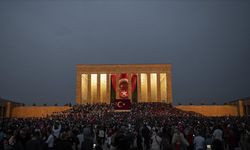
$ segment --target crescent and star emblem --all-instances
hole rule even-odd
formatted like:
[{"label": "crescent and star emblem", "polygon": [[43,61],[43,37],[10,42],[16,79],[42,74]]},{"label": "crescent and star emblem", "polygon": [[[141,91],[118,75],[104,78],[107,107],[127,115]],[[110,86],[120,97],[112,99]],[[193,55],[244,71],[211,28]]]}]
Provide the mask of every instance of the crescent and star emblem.
[{"label": "crescent and star emblem", "polygon": [[122,91],[121,94],[122,97],[127,97],[128,93],[127,95],[127,91]]},{"label": "crescent and star emblem", "polygon": [[118,102],[117,103],[117,107],[120,108],[124,106],[126,104],[120,101]]}]

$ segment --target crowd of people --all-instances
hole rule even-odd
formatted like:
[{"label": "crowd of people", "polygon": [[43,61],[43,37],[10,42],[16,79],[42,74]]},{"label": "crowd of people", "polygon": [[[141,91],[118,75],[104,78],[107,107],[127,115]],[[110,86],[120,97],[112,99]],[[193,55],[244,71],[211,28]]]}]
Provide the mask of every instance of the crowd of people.
[{"label": "crowd of people", "polygon": [[205,150],[209,149],[216,150],[233,150],[237,149],[250,150],[250,126],[248,117],[207,117],[191,112],[182,111],[165,103],[137,103],[132,105],[131,111],[127,112],[116,112],[113,106],[107,104],[77,105],[66,111],[62,112],[58,112],[44,118],[6,118],[1,120],[0,135],[0,150]]}]

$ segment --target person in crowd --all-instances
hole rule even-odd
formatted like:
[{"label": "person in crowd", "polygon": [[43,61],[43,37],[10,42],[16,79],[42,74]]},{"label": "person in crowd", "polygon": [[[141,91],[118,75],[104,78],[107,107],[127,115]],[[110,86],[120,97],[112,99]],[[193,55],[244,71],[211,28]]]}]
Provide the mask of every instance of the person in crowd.
[{"label": "person in crowd", "polygon": [[43,142],[40,136],[40,132],[36,131],[35,131],[31,134],[31,138],[26,144],[26,150],[43,150]]},{"label": "person in crowd", "polygon": [[172,148],[170,141],[171,141],[171,137],[170,139],[171,133],[169,132],[171,132],[170,128],[167,128],[165,124],[162,128],[161,136],[162,140],[161,146],[161,150],[171,150]]},{"label": "person in crowd", "polygon": [[250,134],[248,130],[246,129],[242,132],[240,140],[240,145],[242,150],[249,150],[250,148]]},{"label": "person in crowd", "polygon": [[81,146],[84,140],[84,134],[83,136],[82,126],[77,136],[79,143],[77,146],[77,150],[81,150]]},{"label": "person in crowd", "polygon": [[148,124],[144,124],[144,126],[142,130],[142,134],[144,142],[144,146],[146,150],[149,150],[151,146],[151,132],[148,126],[146,125]]},{"label": "person in crowd", "polygon": [[53,134],[51,129],[48,130],[48,135],[49,135],[45,142],[47,145],[47,149],[50,150],[54,150],[54,144],[55,136]]},{"label": "person in crowd", "polygon": [[53,126],[53,130],[52,128],[53,134],[56,138],[59,138],[59,136],[61,129],[61,123],[60,125],[58,121],[57,120]]},{"label": "person in crowd", "polygon": [[151,138],[152,142],[152,145],[151,150],[160,150],[162,146],[162,139],[158,134],[158,129],[155,129],[155,132],[154,130]]},{"label": "person in crowd", "polygon": [[114,145],[116,149],[117,150],[129,150],[130,148],[129,138],[126,134],[126,130],[125,132],[126,129],[124,127],[120,127],[122,128],[118,129],[117,133],[115,137]]},{"label": "person in crowd", "polygon": [[198,133],[199,134],[195,136],[194,140],[193,144],[194,142],[194,150],[206,150],[206,146],[205,139],[202,135],[200,130]]},{"label": "person in crowd", "polygon": [[216,126],[214,131],[213,134],[213,140],[218,140],[222,142],[223,138],[222,139],[223,133],[223,132],[219,126]]},{"label": "person in crowd", "polygon": [[193,150],[194,149],[193,146],[194,135],[193,128],[189,125],[188,124],[184,130],[184,135],[187,140],[189,144],[190,145],[186,148],[189,150]]},{"label": "person in crowd", "polygon": [[93,139],[94,141],[93,137],[94,135],[92,127],[89,125],[90,126],[86,126],[83,130],[84,141],[83,141],[81,146],[81,150],[92,150],[94,146],[94,142]]},{"label": "person in crowd", "polygon": [[186,150],[189,145],[188,141],[186,140],[182,132],[179,131],[181,130],[176,127],[174,131],[174,133],[172,139],[173,149],[176,150]]},{"label": "person in crowd", "polygon": [[136,136],[137,134],[136,139],[136,143],[138,150],[143,150],[143,146],[142,143],[143,141],[141,133],[139,129],[137,129]]},{"label": "person in crowd", "polygon": [[224,149],[223,140],[223,132],[219,126],[217,126],[219,125],[215,126],[215,129],[213,133],[213,134],[212,149],[215,150],[222,150]]},{"label": "person in crowd", "polygon": [[[4,133],[2,129],[2,127],[0,127],[0,149],[4,149],[4,137],[5,137]],[[0,122],[1,124],[3,123],[1,122]]]},{"label": "person in crowd", "polygon": [[102,145],[103,145],[105,141],[105,135],[106,137],[105,132],[105,131],[103,127],[99,127],[98,132],[98,136],[97,134],[98,140],[97,138],[98,142],[99,143]]},{"label": "person in crowd", "polygon": [[113,130],[114,129],[111,128],[107,129],[107,136],[106,143],[107,145],[106,144],[107,149],[110,149],[111,148],[112,138]]},{"label": "person in crowd", "polygon": [[68,139],[69,138],[66,132],[63,132],[60,136],[60,138],[58,140],[56,145],[55,146],[55,150],[73,150],[72,147],[72,146]]}]

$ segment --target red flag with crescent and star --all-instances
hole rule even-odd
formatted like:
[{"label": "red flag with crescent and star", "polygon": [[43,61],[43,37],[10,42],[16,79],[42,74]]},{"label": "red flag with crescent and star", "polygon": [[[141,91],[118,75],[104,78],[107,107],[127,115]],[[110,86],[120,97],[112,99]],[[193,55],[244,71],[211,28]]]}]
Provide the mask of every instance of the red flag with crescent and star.
[{"label": "red flag with crescent and star", "polygon": [[125,111],[129,111],[131,108],[131,103],[130,99],[116,99],[115,102],[115,110]]}]

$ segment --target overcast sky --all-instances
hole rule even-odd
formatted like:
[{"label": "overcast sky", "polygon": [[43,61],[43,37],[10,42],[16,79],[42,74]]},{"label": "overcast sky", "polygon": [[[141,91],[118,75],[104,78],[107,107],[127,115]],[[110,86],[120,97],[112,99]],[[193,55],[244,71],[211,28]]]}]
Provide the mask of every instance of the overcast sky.
[{"label": "overcast sky", "polygon": [[0,0],[0,93],[1,97],[28,104],[36,103],[41,104],[64,104],[68,102],[75,103],[76,71],[76,64],[114,64],[147,63],[173,63],[173,95],[175,103],[187,103],[191,102],[200,104],[202,102],[211,104],[213,102],[222,103],[242,97],[250,96],[250,0],[99,0],[54,0],[48,1],[28,0]]}]

